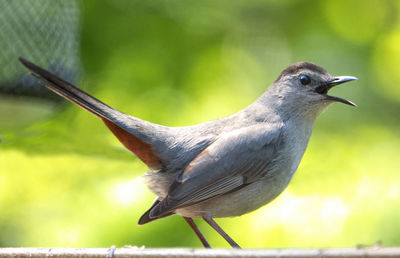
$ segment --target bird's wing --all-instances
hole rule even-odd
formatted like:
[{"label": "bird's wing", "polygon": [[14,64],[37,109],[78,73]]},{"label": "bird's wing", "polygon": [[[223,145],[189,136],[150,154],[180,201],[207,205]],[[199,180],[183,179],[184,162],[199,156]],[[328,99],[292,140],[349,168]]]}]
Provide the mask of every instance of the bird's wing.
[{"label": "bird's wing", "polygon": [[48,71],[22,58],[19,58],[22,64],[34,73],[34,75],[44,82],[46,87],[50,90],[101,118],[107,126],[121,142],[125,147],[131,151],[146,164],[153,169],[159,169],[163,161],[152,143],[160,138],[167,129],[167,128],[127,115],[119,111],[114,109],[88,94],[80,89],[65,81]]},{"label": "bird's wing", "polygon": [[170,188],[167,196],[151,210],[150,217],[157,217],[181,207],[189,206],[216,196],[224,194],[251,183],[267,175],[268,167],[276,156],[278,144],[281,144],[281,132],[282,124],[266,124],[247,127],[224,134],[217,140],[198,155],[185,169],[179,176]]}]

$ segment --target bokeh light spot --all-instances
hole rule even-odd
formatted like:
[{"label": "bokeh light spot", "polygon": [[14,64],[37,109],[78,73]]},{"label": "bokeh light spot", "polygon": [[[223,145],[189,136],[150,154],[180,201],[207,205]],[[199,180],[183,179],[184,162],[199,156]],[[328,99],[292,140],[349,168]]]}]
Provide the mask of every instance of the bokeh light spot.
[{"label": "bokeh light spot", "polygon": [[137,177],[137,178],[127,181],[117,183],[112,186],[109,193],[109,197],[111,202],[118,204],[123,207],[128,207],[135,203],[136,201],[140,201],[141,195],[142,197],[143,192],[146,192],[144,181],[142,177]]},{"label": "bokeh light spot", "polygon": [[379,80],[377,85],[375,85],[377,93],[382,95],[392,100],[400,101],[400,89],[399,85],[400,79],[400,74],[399,70],[400,64],[400,24],[392,33],[391,33],[384,36],[378,41],[373,53],[371,63],[373,67],[373,71],[376,71]]},{"label": "bokeh light spot", "polygon": [[386,24],[388,14],[387,5],[383,5],[381,0],[370,0],[366,1],[360,0],[351,1],[341,0],[330,0],[324,2],[325,12],[327,19],[331,26],[336,32],[340,36],[355,43],[364,44],[375,38],[376,35],[381,32]]},{"label": "bokeh light spot", "polygon": [[303,241],[302,237],[308,238],[308,240],[313,239],[321,244],[326,244],[334,238],[339,236],[342,233],[343,227],[350,213],[350,209],[346,203],[339,197],[335,196],[323,196],[319,195],[297,196],[287,191],[277,200],[266,208],[259,211],[252,219],[253,229],[261,232],[268,230],[273,230],[273,232],[280,228],[284,229],[284,234],[294,242],[299,241]]}]

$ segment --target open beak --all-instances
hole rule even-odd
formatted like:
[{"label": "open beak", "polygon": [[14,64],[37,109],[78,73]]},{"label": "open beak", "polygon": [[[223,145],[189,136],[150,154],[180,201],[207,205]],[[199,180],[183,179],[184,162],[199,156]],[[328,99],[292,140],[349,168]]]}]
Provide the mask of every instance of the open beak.
[{"label": "open beak", "polygon": [[318,87],[316,90],[319,93],[326,96],[326,98],[330,100],[339,102],[353,106],[357,106],[356,104],[348,100],[334,96],[327,95],[328,91],[333,87],[343,83],[351,81],[358,80],[358,78],[350,76],[338,76],[340,77],[336,77],[324,84]]}]

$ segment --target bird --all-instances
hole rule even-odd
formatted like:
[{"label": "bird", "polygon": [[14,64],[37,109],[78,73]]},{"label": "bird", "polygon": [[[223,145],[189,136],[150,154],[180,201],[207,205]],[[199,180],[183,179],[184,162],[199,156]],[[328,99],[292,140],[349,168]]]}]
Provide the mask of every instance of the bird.
[{"label": "bird", "polygon": [[193,218],[201,218],[213,228],[234,248],[241,248],[215,221],[214,218],[241,216],[267,204],[276,198],[287,187],[299,165],[309,141],[315,121],[319,114],[332,104],[338,102],[353,106],[357,105],[349,100],[327,94],[332,87],[359,79],[351,76],[333,76],[321,67],[309,62],[297,62],[284,69],[277,78],[258,99],[237,113],[218,119],[194,125],[178,127],[169,127],[160,125],[125,114],[105,104],[82,90],[42,68],[23,58],[19,58],[20,62],[50,90],[99,117],[122,144],[150,168],[144,175],[146,184],[156,196],[155,200],[148,210],[140,217],[138,224],[142,225],[158,219],[173,215],[180,215],[189,225],[205,248],[211,248],[210,244],[194,222]]}]

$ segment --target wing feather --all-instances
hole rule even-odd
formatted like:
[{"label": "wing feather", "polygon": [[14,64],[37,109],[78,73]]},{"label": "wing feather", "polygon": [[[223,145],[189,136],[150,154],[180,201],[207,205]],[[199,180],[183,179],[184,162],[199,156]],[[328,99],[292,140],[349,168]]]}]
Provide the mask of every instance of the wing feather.
[{"label": "wing feather", "polygon": [[150,214],[150,217],[156,217],[181,207],[189,206],[226,193],[258,180],[268,174],[268,168],[270,163],[274,158],[276,154],[276,145],[281,144],[280,131],[282,124],[263,124],[248,127],[224,134],[195,158],[179,176],[170,188],[167,196],[157,205],[153,209]]}]

